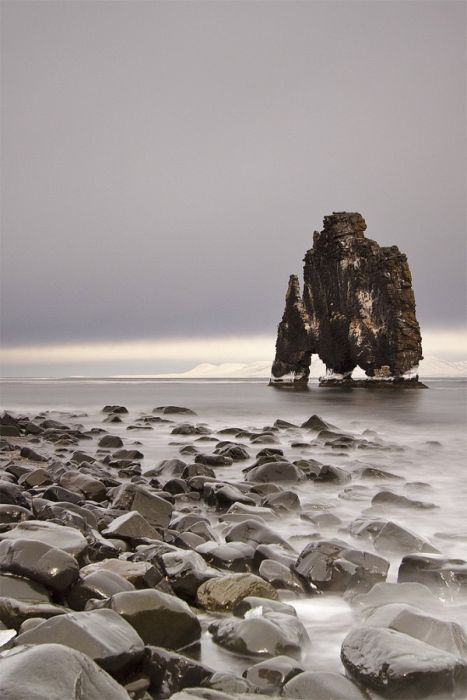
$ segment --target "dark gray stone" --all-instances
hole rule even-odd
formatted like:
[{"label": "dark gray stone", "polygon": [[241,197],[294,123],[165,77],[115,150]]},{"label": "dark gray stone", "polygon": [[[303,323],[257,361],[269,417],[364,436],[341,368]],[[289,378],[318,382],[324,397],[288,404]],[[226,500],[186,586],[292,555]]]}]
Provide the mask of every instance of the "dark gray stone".
[{"label": "dark gray stone", "polygon": [[7,700],[130,700],[128,693],[108,674],[86,655],[61,644],[52,643],[28,647],[24,646],[3,653],[0,657],[0,695]]},{"label": "dark gray stone", "polygon": [[29,631],[20,634],[15,641],[15,645],[59,643],[81,652],[93,659],[96,663],[109,673],[121,677],[143,659],[144,645],[142,640],[130,624],[112,610],[103,609],[84,612],[74,612],[52,618],[43,622]]},{"label": "dark gray stone", "polygon": [[467,661],[432,646],[405,634],[389,629],[362,626],[351,631],[342,642],[341,659],[350,676],[367,687],[386,696],[397,698],[424,698],[437,692],[460,696],[467,691]]},{"label": "dark gray stone", "polygon": [[28,540],[7,540],[0,541],[0,571],[27,577],[59,594],[66,592],[78,578],[79,572],[78,563],[74,557],[66,552],[43,542]]},{"label": "dark gray stone", "polygon": [[201,635],[201,628],[199,620],[186,603],[173,596],[154,590],[147,589],[114,594],[110,600],[110,605],[112,609],[126,619],[135,629],[147,645],[162,646],[169,649],[179,649],[198,641]]}]

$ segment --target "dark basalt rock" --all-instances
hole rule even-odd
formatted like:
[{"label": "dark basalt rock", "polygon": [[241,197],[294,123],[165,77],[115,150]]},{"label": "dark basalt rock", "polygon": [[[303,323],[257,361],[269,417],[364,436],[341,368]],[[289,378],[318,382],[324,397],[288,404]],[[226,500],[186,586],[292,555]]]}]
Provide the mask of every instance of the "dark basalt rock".
[{"label": "dark basalt rock", "polygon": [[308,544],[299,556],[293,568],[300,578],[311,587],[320,591],[326,591],[369,590],[375,583],[384,582],[389,568],[389,561],[372,553],[352,549],[339,540],[323,540]]},{"label": "dark basalt rock", "polygon": [[437,594],[445,596],[447,592],[455,593],[462,592],[467,590],[467,562],[462,559],[451,559],[435,554],[410,554],[403,557],[402,561],[399,568],[398,577],[398,582],[418,582],[427,586]]},{"label": "dark basalt rock", "polygon": [[15,641],[16,646],[24,644],[44,644],[52,642],[63,644],[85,654],[91,658],[110,674],[120,676],[133,667],[143,658],[144,650],[144,643],[131,625],[115,612],[107,609],[84,612],[74,612],[52,618],[41,623],[32,629],[19,635]]},{"label": "dark basalt rock", "polygon": [[5,540],[0,543],[0,571],[27,577],[43,585],[59,594],[64,593],[77,580],[79,573],[78,563],[74,557],[62,550],[42,542],[36,541],[18,539],[20,540]]},{"label": "dark basalt rock", "polygon": [[164,697],[168,696],[185,688],[199,686],[211,678],[215,671],[184,655],[155,646],[147,646],[143,668],[151,681],[151,690]]},{"label": "dark basalt rock", "polygon": [[213,622],[208,628],[217,644],[237,653],[249,655],[265,656],[269,657],[284,654],[299,658],[304,646],[309,643],[309,637],[303,625],[296,617],[276,612],[263,612],[262,616],[248,618],[241,620],[234,618],[229,618]]},{"label": "dark basalt rock", "polygon": [[306,479],[305,473],[293,464],[285,461],[278,461],[265,463],[252,469],[247,472],[246,480],[250,482],[272,482],[283,481],[298,482]]},{"label": "dark basalt rock", "polygon": [[396,698],[425,698],[437,692],[449,694],[455,697],[464,697],[461,693],[467,691],[467,661],[395,630],[363,626],[353,629],[344,640],[341,650],[341,659],[347,671],[355,680],[385,696]]},{"label": "dark basalt rock", "polygon": [[0,621],[8,628],[19,629],[23,622],[32,618],[49,618],[69,612],[67,608],[49,603],[33,602],[22,601],[15,598],[7,597],[0,597]]},{"label": "dark basalt rock", "polygon": [[256,686],[262,693],[274,695],[279,695],[282,688],[285,684],[298,674],[302,674],[304,670],[302,666],[294,659],[288,656],[281,655],[265,660],[253,665],[243,673],[244,677]]},{"label": "dark basalt rock", "polygon": [[434,617],[415,606],[401,603],[393,603],[378,607],[368,614],[364,623],[373,627],[386,627],[411,636],[433,646],[458,656],[467,657],[467,635],[461,625],[455,622]]},{"label": "dark basalt rock", "polygon": [[86,576],[75,584],[68,593],[67,600],[69,606],[74,610],[80,611],[84,609],[88,601],[93,599],[98,600],[104,600],[119,592],[134,590],[134,585],[118,574],[112,571],[100,570]]},{"label": "dark basalt rock", "polygon": [[337,212],[324,218],[323,231],[314,233],[313,246],[305,255],[303,296],[301,292],[298,279],[294,274],[290,277],[284,314],[278,329],[275,359],[272,368],[271,385],[306,387],[312,354],[318,354],[327,367],[328,373],[327,385],[352,383],[351,374],[356,365],[361,367],[370,378],[384,380],[380,382],[357,382],[365,386],[391,386],[400,381],[402,385],[422,386],[414,375],[411,380],[403,376],[410,371],[415,373],[422,356],[421,337],[416,315],[411,275],[406,256],[395,246],[381,247],[374,241],[365,237],[366,223],[359,213]]},{"label": "dark basalt rock", "polygon": [[21,522],[14,528],[7,533],[0,535],[0,540],[22,540],[39,541],[62,550],[74,556],[80,555],[88,546],[88,542],[79,531],[73,528],[56,524],[52,522],[44,522],[36,520],[29,520]]},{"label": "dark basalt rock", "polygon": [[350,680],[341,674],[325,672],[305,672],[297,675],[286,684],[283,689],[283,696],[287,698],[297,698],[303,700],[308,700],[311,698],[318,700],[342,699],[349,700],[367,700],[368,696],[364,693]]},{"label": "dark basalt rock", "polygon": [[30,698],[36,700],[93,700],[129,700],[130,695],[113,678],[96,664],[89,656],[61,644],[50,643],[33,646],[22,646],[3,653],[0,657],[0,697],[10,700],[23,700]]},{"label": "dark basalt rock", "polygon": [[172,595],[166,594],[156,590],[146,589],[144,590],[118,593],[111,598],[109,602],[110,607],[132,625],[145,643],[157,646],[163,645],[168,649],[179,649],[198,641],[201,635],[201,626],[198,619],[185,602]]}]

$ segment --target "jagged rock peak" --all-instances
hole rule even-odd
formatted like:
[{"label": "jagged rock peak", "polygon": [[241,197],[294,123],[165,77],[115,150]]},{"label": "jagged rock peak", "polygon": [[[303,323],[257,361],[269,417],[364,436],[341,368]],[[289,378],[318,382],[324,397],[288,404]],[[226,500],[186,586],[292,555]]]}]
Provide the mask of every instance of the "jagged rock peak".
[{"label": "jagged rock peak", "polygon": [[350,381],[352,371],[357,365],[364,369],[369,378],[399,381],[414,380],[417,366],[422,357],[420,331],[416,317],[411,275],[406,256],[400,252],[397,246],[382,247],[375,241],[365,237],[366,222],[360,213],[336,212],[324,218],[322,231],[314,233],[313,247],[305,254],[303,297],[298,279],[294,274],[290,277],[286,297],[285,310],[279,327],[271,380],[273,384],[303,385],[307,382],[312,354],[317,353],[327,366],[327,382]]},{"label": "jagged rock peak", "polygon": [[353,236],[357,238],[364,238],[364,233],[367,227],[365,220],[360,213],[338,212],[332,212],[334,213],[323,218],[323,234],[330,239],[331,237],[338,238],[344,236]]}]

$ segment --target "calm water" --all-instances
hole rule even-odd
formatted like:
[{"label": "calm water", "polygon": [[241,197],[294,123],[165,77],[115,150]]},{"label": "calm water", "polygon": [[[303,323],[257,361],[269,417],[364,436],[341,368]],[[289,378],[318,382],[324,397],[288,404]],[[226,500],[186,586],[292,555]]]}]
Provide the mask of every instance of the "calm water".
[{"label": "calm water", "polygon": [[[340,451],[318,446],[297,449],[290,446],[293,441],[306,439],[310,442],[311,435],[299,430],[281,432],[281,446],[288,458],[311,457],[352,471],[362,466],[377,466],[404,477],[405,481],[388,484],[389,488],[409,497],[436,504],[436,510],[377,509],[371,506],[371,498],[385,483],[353,481],[350,489],[328,484],[303,483],[291,486],[299,495],[303,509],[319,506],[340,518],[340,524],[320,531],[323,536],[343,538],[359,548],[372,549],[369,542],[351,539],[347,531],[348,524],[363,513],[389,518],[430,540],[442,553],[467,560],[467,447],[466,432],[467,380],[430,380],[428,390],[347,390],[311,388],[308,392],[296,393],[275,390],[258,381],[203,381],[103,380],[6,380],[1,384],[1,408],[33,415],[40,411],[76,413],[75,421],[87,426],[102,425],[104,404],[123,404],[131,411],[124,424],[103,425],[113,433],[121,435],[127,443],[140,440],[145,457],[142,468],[152,466],[163,458],[179,456],[180,440],[175,445],[170,425],[161,425],[150,431],[126,431],[132,420],[158,406],[171,404],[189,407],[199,415],[193,421],[206,423],[214,430],[229,426],[260,428],[280,417],[299,425],[314,413],[342,429],[358,435],[369,429],[377,434],[367,438],[385,443],[385,449]],[[342,671],[339,659],[340,642],[355,621],[350,606],[339,596],[295,600],[294,604],[314,641],[305,660],[313,669]],[[202,647],[202,660],[221,670],[243,671],[246,661],[215,646],[206,632]],[[279,520],[280,533],[300,552],[317,528],[312,524],[295,516]],[[218,477],[233,481],[243,479],[241,469],[251,463],[261,445],[247,445],[252,460],[215,470]],[[455,619],[467,626],[467,607],[446,600],[443,615],[446,619]],[[388,580],[396,581],[400,556],[390,557],[391,567]],[[212,521],[216,533],[222,541],[223,525]],[[94,448],[90,440],[82,446],[88,452]],[[214,445],[208,442],[202,449],[212,451]]]}]

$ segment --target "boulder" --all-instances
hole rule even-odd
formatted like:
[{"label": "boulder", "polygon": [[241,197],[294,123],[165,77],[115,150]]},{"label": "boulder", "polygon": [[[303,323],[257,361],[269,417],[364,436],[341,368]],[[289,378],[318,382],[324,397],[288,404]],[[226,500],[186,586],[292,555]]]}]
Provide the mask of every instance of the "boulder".
[{"label": "boulder", "polygon": [[32,629],[19,635],[15,641],[15,645],[41,644],[56,643],[70,647],[85,654],[110,674],[121,677],[135,666],[142,660],[144,652],[144,643],[132,626],[114,611],[106,609],[83,612],[74,612],[52,618],[41,623]]},{"label": "boulder", "polygon": [[186,603],[172,595],[149,589],[118,593],[112,596],[109,603],[111,608],[131,624],[146,644],[157,646],[163,646],[168,649],[179,649],[198,641],[201,635],[201,628],[199,620]]},{"label": "boulder", "polygon": [[302,674],[304,670],[297,660],[288,656],[283,655],[273,657],[252,665],[243,673],[244,677],[252,683],[259,691],[269,695],[279,695],[284,685],[298,674]]},{"label": "boulder", "polygon": [[139,512],[148,522],[151,526],[166,528],[169,524],[173,508],[172,504],[167,501],[140,484],[126,483],[116,490],[113,500],[113,507],[117,509],[128,511],[133,510]]},{"label": "boulder", "polygon": [[0,540],[28,540],[43,543],[62,550],[74,556],[78,556],[86,550],[88,543],[85,537],[76,529],[51,522],[47,522],[35,520],[29,520],[20,523],[14,528],[8,532],[0,535]]},{"label": "boulder", "polygon": [[34,618],[47,618],[64,614],[70,611],[67,608],[46,602],[32,602],[19,600],[11,597],[0,597],[0,620],[5,626],[18,630],[25,621]]},{"label": "boulder", "polygon": [[395,603],[377,607],[366,616],[365,623],[370,626],[387,627],[411,636],[457,656],[467,657],[467,636],[465,631],[459,623],[433,617],[417,607],[400,603]]},{"label": "boulder", "polygon": [[43,542],[24,539],[10,540],[6,539],[0,542],[0,571],[27,577],[45,586],[58,594],[62,594],[69,589],[78,578],[79,572],[78,562],[71,554]]},{"label": "boulder", "polygon": [[196,597],[199,605],[207,610],[218,611],[231,611],[244,597],[253,596],[277,600],[277,593],[274,587],[259,577],[255,575],[247,573],[243,574],[239,573],[212,579],[205,582],[198,588]]},{"label": "boulder", "polygon": [[40,645],[19,647],[3,653],[0,657],[0,696],[8,700],[90,700],[129,700],[129,695],[115,680],[86,655],[61,644],[52,643]]},{"label": "boulder", "polygon": [[296,658],[300,657],[303,647],[310,642],[303,624],[296,617],[275,612],[263,612],[262,616],[252,616],[245,619],[228,618],[212,622],[209,628],[215,642],[221,646],[239,654],[271,657],[285,654]]},{"label": "boulder", "polygon": [[337,673],[323,672],[311,672],[309,671],[296,675],[284,685],[282,695],[288,698],[298,698],[302,700],[342,700],[368,700],[368,696],[364,693],[350,680],[343,675]]},{"label": "boulder", "polygon": [[246,480],[250,482],[271,482],[275,483],[279,481],[297,482],[305,480],[306,476],[304,472],[293,464],[286,461],[273,462],[265,463],[251,469],[247,473]]},{"label": "boulder", "polygon": [[389,562],[385,559],[372,553],[353,549],[340,540],[322,540],[309,543],[300,554],[293,569],[310,587],[322,591],[344,592],[350,589],[362,591],[370,589],[374,584],[385,580],[389,567]]},{"label": "boulder", "polygon": [[390,629],[362,626],[354,629],[344,639],[341,650],[341,659],[349,675],[363,685],[385,696],[397,698],[424,698],[437,692],[460,696],[467,691],[467,661],[447,652],[443,651],[410,636]]},{"label": "boulder", "polygon": [[104,559],[85,566],[80,570],[81,577],[84,578],[93,573],[103,571],[109,571],[114,573],[125,579],[130,583],[139,588],[145,588],[155,586],[160,582],[162,575],[154,566],[145,561],[132,561],[124,559]]},{"label": "boulder", "polygon": [[418,582],[427,586],[437,594],[444,596],[448,593],[456,594],[467,590],[467,562],[462,559],[452,559],[436,554],[409,554],[404,556],[399,567],[398,576],[398,582]]},{"label": "boulder", "polygon": [[102,437],[98,442],[98,446],[102,448],[116,448],[123,447],[123,440],[118,436],[107,434]]},{"label": "boulder", "polygon": [[139,540],[144,538],[157,540],[161,539],[159,534],[138,511],[131,511],[113,519],[102,533],[105,537],[114,537],[126,540]]},{"label": "boulder", "polygon": [[68,605],[74,610],[80,611],[85,609],[87,603],[91,600],[104,600],[119,592],[135,590],[134,585],[124,577],[112,571],[101,569],[103,570],[97,570],[85,576],[81,579],[72,587],[67,596]]},{"label": "boulder", "polygon": [[213,670],[186,656],[160,647],[147,646],[143,669],[151,680],[151,689],[164,697],[171,695],[185,688],[200,686],[213,676]]}]

